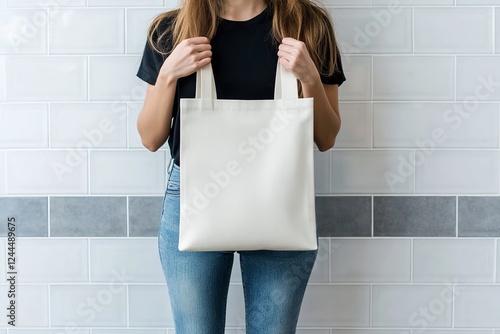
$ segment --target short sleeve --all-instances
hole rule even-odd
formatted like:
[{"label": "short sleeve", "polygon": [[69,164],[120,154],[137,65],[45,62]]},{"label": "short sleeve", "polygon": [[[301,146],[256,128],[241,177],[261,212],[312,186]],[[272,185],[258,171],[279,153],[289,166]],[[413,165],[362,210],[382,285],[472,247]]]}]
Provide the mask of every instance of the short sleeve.
[{"label": "short sleeve", "polygon": [[337,50],[337,57],[336,61],[337,63],[337,67],[332,75],[328,76],[325,76],[321,75],[321,79],[322,83],[327,84],[333,85],[337,84],[339,87],[346,79],[343,69],[341,57],[339,50]]},{"label": "short sleeve", "polygon": [[[141,62],[137,73],[137,77],[150,84],[155,85],[157,78],[164,61],[166,57],[154,49],[151,45],[148,38],[145,45]],[[162,51],[169,52],[171,48],[171,38],[170,34],[163,39],[162,47]],[[166,18],[160,25],[159,31],[165,29],[172,23],[172,18]],[[158,35],[158,31],[153,34],[153,40],[156,40]]]}]

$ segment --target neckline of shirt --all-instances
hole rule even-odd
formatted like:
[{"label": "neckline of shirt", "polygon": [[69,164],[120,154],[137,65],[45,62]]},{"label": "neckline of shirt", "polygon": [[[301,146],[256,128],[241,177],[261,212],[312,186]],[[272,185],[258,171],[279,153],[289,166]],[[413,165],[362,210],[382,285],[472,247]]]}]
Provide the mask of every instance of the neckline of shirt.
[{"label": "neckline of shirt", "polygon": [[247,20],[241,21],[230,20],[222,18],[220,18],[220,22],[221,24],[230,25],[245,26],[253,24],[259,22],[265,18],[268,14],[270,11],[270,6],[268,5],[264,10],[255,16]]}]

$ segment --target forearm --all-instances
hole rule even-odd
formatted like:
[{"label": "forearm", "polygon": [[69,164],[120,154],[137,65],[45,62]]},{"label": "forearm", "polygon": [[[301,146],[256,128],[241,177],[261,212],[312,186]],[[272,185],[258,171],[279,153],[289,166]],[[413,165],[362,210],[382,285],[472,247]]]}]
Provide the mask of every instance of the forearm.
[{"label": "forearm", "polygon": [[175,95],[176,81],[159,76],[155,85],[148,87],[148,93],[137,121],[137,128],[144,146],[151,151],[155,151],[163,145],[167,139],[170,132],[173,106]]},{"label": "forearm", "polygon": [[338,108],[338,103],[334,103],[330,102],[325,91],[325,88],[319,77],[306,84],[302,83],[303,97],[314,97],[314,140],[320,151],[326,151],[334,146],[336,137],[340,130],[341,123]]}]

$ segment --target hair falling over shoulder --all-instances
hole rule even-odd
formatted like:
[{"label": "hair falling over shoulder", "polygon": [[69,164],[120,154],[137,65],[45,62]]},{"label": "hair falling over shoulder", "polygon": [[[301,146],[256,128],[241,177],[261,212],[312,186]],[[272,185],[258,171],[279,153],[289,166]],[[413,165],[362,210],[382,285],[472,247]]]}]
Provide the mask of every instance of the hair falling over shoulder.
[{"label": "hair falling over shoulder", "polygon": [[[337,67],[336,63],[338,48],[330,17],[326,9],[310,0],[266,0],[273,12],[272,35],[279,44],[284,37],[290,37],[304,42],[320,74],[325,75],[331,75]],[[163,54],[167,54],[160,46],[171,36],[174,47],[185,39],[200,36],[205,36],[210,39],[215,35],[223,7],[223,0],[183,0],[180,8],[159,15],[154,19],[149,28],[148,40],[154,49]],[[172,22],[167,29],[159,29],[163,23],[168,21]]]}]

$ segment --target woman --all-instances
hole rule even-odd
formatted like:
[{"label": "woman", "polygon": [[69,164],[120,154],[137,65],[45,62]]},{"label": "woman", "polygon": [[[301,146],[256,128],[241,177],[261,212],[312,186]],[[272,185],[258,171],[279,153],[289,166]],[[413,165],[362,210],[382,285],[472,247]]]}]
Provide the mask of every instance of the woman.
[{"label": "woman", "polygon": [[[340,127],[338,104],[338,86],[345,80],[332,27],[326,12],[307,0],[186,0],[181,8],[161,15],[152,22],[142,61],[137,75],[149,84],[137,125],[144,146],[154,152],[168,140],[173,162],[169,167],[169,173],[158,237],[159,254],[168,287],[177,334],[212,334],[224,333],[226,302],[234,252],[182,252],[178,250],[179,214],[179,160],[179,99],[193,98],[195,94],[196,71],[211,62],[219,99],[273,99],[275,78],[278,61],[299,79],[301,96],[314,98],[314,140],[320,151],[326,151],[333,146]],[[247,333],[284,334],[294,333],[305,289],[318,251],[239,251],[245,300],[245,322]]]}]

